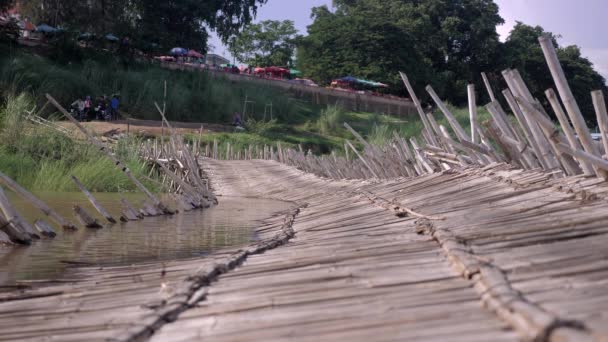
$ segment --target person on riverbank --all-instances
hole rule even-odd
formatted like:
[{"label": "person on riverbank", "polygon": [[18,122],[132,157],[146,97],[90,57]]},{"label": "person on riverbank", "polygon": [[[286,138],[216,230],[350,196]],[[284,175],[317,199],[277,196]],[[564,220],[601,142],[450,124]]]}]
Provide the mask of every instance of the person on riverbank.
[{"label": "person on riverbank", "polygon": [[91,117],[92,101],[91,96],[86,95],[88,96],[85,97],[84,106],[84,111],[83,115],[86,121],[90,121],[92,119]]},{"label": "person on riverbank", "polygon": [[75,111],[75,116],[77,120],[82,121],[83,121],[83,118],[85,110],[85,101],[81,98],[79,98],[71,104],[71,108]]},{"label": "person on riverbank", "polygon": [[118,114],[120,102],[120,95],[118,94],[114,94],[111,99],[110,104],[111,120],[117,120],[118,118]]}]

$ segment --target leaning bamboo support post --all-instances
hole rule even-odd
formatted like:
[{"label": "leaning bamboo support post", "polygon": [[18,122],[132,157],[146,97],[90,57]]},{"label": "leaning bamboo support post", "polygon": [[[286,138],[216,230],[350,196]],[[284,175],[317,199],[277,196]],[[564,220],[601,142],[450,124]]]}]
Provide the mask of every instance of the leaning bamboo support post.
[{"label": "leaning bamboo support post", "polygon": [[71,178],[73,181],[77,186],[84,194],[96,210],[111,223],[115,223],[117,222],[107,211],[94,197],[76,177],[72,175]]},{"label": "leaning bamboo support post", "polygon": [[[475,143],[479,143],[479,138],[476,131],[476,127],[478,126],[476,97],[474,84],[469,84],[467,87],[468,98],[469,114],[470,118],[471,136],[471,142]],[[485,78],[485,73],[482,74],[484,78],[484,82],[488,78]],[[493,93],[492,96],[493,98]]]},{"label": "leaning bamboo support post", "polygon": [[68,221],[52,209],[45,203],[23,188],[9,177],[0,172],[0,181],[14,192],[16,193],[36,207],[40,210],[46,215],[52,218],[57,224],[63,228],[68,229],[77,229],[76,226]]},{"label": "leaning bamboo support post", "polygon": [[16,210],[11,204],[0,186],[0,214],[3,218],[2,227],[5,233],[13,240],[18,243],[29,244],[32,238],[39,239],[40,237],[28,223],[18,214]]},{"label": "leaning bamboo support post", "polygon": [[[410,96],[414,104],[423,123],[425,130],[431,135],[431,139],[435,139],[433,138],[431,129],[430,125],[425,116],[426,113],[424,111],[419,100],[416,95],[412,87],[406,74],[402,72],[399,72],[402,80],[407,89]],[[432,140],[433,145],[437,145],[437,140]]]},{"label": "leaning bamboo support post", "polygon": [[139,220],[144,217],[136,211],[131,205],[129,202],[124,199],[121,198],[120,203],[121,201],[121,215],[122,213],[121,220],[122,222]]},{"label": "leaning bamboo support post", "polygon": [[427,112],[427,118],[432,128],[436,135],[440,139],[438,140],[439,144],[438,147],[444,147],[448,152],[453,153],[455,153],[454,152],[450,145],[446,143],[444,139],[442,138],[443,134],[439,126],[432,113],[433,112],[429,112],[428,114]]},{"label": "leaning bamboo support post", "polygon": [[35,228],[43,235],[50,238],[55,238],[56,234],[52,227],[45,222],[45,221],[39,219],[34,222],[34,224]]},{"label": "leaning bamboo support post", "polygon": [[103,228],[103,226],[94,218],[83,208],[75,204],[73,208],[75,215],[84,226],[88,228]]},{"label": "leaning bamboo support post", "polygon": [[73,123],[75,124],[80,131],[84,133],[91,143],[98,147],[100,151],[104,152],[113,163],[145,194],[166,214],[173,214],[174,212],[167,207],[154,195],[131,173],[128,167],[124,165],[121,161],[108,150],[106,146],[94,137],[69,113],[50,95],[46,94],[47,99],[65,116]]},{"label": "leaning bamboo support post", "polygon": [[[601,157],[596,146],[593,142],[591,135],[585,123],[584,118],[569,86],[563,70],[559,61],[556,50],[554,46],[550,35],[544,34],[539,40],[542,50],[555,83],[559,94],[585,151],[593,156]],[[607,178],[608,174],[602,168],[601,172],[595,164],[594,169],[598,177]]]},{"label": "leaning bamboo support post", "polygon": [[500,147],[503,152],[507,158],[507,162],[512,164],[517,167],[522,167],[522,157],[520,152],[519,147],[517,142],[506,135],[498,126],[496,121],[490,121],[488,120],[483,123],[487,130],[488,134]]},{"label": "leaning bamboo support post", "polygon": [[490,83],[485,72],[481,72],[481,75],[486,89],[490,98],[491,102],[497,101],[493,91]]},{"label": "leaning bamboo support post", "polygon": [[380,178],[378,176],[373,169],[365,159],[361,155],[352,144],[349,140],[346,140],[347,145],[348,145],[363,163],[374,177],[376,178]]},{"label": "leaning bamboo support post", "polygon": [[605,101],[603,93],[601,90],[597,90],[591,92],[593,104],[595,109],[599,127],[601,135],[602,142],[604,149],[604,158],[608,157],[608,115]]},{"label": "leaning bamboo support post", "polygon": [[[582,149],[582,147],[561,105],[553,89],[548,89],[545,94],[559,122],[562,129],[565,134],[568,141],[570,145],[573,149]],[[587,162],[582,159],[578,159],[579,164],[583,171],[587,175],[593,175],[594,173],[593,167]]]},{"label": "leaning bamboo support post", "polygon": [[517,98],[518,103],[526,110],[533,115],[544,133],[548,142],[550,143],[552,148],[556,151],[556,158],[567,174],[572,175],[580,174],[581,170],[574,160],[568,155],[565,156],[556,146],[557,143],[566,141],[560,133],[555,127],[552,121],[546,117],[543,113],[535,109],[532,104],[526,101],[525,99]]},{"label": "leaning bamboo support post", "polygon": [[159,165],[166,175],[170,178],[181,187],[183,192],[188,193],[196,198],[200,201],[204,196],[198,193],[194,187],[193,187],[168,168],[164,163],[157,159],[157,165]]},{"label": "leaning bamboo support post", "polygon": [[537,142],[534,137],[526,118],[509,89],[505,89],[502,93],[507,101],[509,106],[511,110],[514,114],[523,132],[525,140],[524,141],[526,146],[531,146],[533,153],[524,153],[524,157],[528,156],[527,159],[531,167],[538,167],[541,156],[541,152]]},{"label": "leaning bamboo support post", "polygon": [[465,140],[470,140],[466,133],[462,127],[451,112],[439,97],[431,86],[427,85],[426,89],[434,101],[446,118],[456,135],[460,141]]},{"label": "leaning bamboo support post", "polygon": [[[536,155],[543,169],[548,170],[553,170],[556,166],[556,162],[554,159],[550,150],[549,144],[536,121],[532,119],[532,114],[522,109],[523,115],[537,144],[540,153]],[[534,99],[528,94],[527,88],[523,87],[516,81],[513,70],[506,70],[502,73],[507,84],[515,96],[527,99],[530,102],[534,102]]]},{"label": "leaning bamboo support post", "polygon": [[20,229],[31,237],[35,239],[40,239],[40,236],[29,222],[25,221],[23,218],[12,205],[6,196],[4,192],[0,192],[0,210],[4,215],[5,218],[14,225],[20,227]]}]

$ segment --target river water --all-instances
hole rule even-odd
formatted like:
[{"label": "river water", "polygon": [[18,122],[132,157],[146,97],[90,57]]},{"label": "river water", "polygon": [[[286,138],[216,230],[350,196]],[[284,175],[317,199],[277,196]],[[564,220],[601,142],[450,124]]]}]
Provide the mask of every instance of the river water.
[{"label": "river water", "polygon": [[[206,255],[221,248],[245,245],[255,240],[254,229],[259,226],[261,220],[285,212],[293,207],[293,203],[279,201],[236,197],[219,197],[220,205],[207,209],[181,213],[173,216],[147,217],[143,220],[124,223],[110,224],[101,218],[81,193],[41,193],[36,195],[54,209],[79,227],[77,231],[68,231],[57,227],[48,217],[13,194],[9,193],[10,201],[30,223],[39,217],[54,227],[58,235],[53,239],[44,238],[35,240],[31,246],[0,246],[0,287],[35,280],[50,280],[60,277],[65,268],[76,264],[111,265],[130,264],[153,260],[168,260]],[[145,199],[140,194],[94,194],[100,203],[118,220],[120,209],[119,197],[127,199],[135,208]],[[72,208],[73,204],[79,204],[92,214],[105,226],[101,229],[89,229],[82,227],[73,214]]]}]

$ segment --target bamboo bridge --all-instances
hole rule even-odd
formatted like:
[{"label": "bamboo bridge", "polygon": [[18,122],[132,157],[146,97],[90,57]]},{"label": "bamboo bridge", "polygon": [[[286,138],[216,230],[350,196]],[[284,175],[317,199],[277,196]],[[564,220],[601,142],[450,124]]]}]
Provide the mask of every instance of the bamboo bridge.
[{"label": "bamboo bridge", "polygon": [[[182,211],[207,208],[231,196],[246,198],[253,203],[267,198],[291,205],[264,218],[256,227],[254,242],[220,250],[207,256],[115,266],[76,265],[54,280],[0,293],[0,340],[5,341],[329,341],[608,341],[608,143],[608,114],[601,90],[592,93],[603,142],[593,142],[548,37],[539,38],[560,97],[550,89],[546,95],[562,126],[558,131],[515,70],[502,72],[509,88],[502,92],[518,123],[509,119],[486,82],[492,102],[487,107],[493,119],[478,125],[474,90],[469,86],[472,131],[469,137],[430,86],[426,89],[449,122],[451,131],[436,123],[433,115],[424,112],[405,74],[401,75],[424,124],[420,140],[398,136],[383,146],[372,145],[346,124],[362,149],[346,140],[344,155],[315,156],[305,151],[281,146],[252,146],[238,151],[231,144],[202,146],[198,140],[189,144],[173,130],[160,106],[156,106],[171,134],[170,141],[141,143],[139,154],[156,171],[163,174]],[[149,198],[139,213],[124,201],[121,221],[140,220],[142,215],[176,215],[176,211],[144,187],[112,153],[48,95],[48,99],[121,169]],[[11,206],[0,187],[0,238],[26,244],[38,234]],[[21,194],[64,229],[78,228],[1,173],[0,183]],[[76,178],[72,178],[100,214],[110,221],[111,217]],[[99,223],[79,206],[75,214],[86,227]],[[36,227],[43,236],[51,236],[50,226],[37,220]]]}]

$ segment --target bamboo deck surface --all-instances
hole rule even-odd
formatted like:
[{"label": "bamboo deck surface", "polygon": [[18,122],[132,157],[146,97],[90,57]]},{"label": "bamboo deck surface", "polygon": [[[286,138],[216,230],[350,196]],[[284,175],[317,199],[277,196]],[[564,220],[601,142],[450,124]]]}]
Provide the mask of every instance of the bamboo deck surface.
[{"label": "bamboo deck surface", "polygon": [[302,209],[270,218],[259,230],[260,241],[252,246],[220,252],[208,258],[110,268],[78,268],[69,273],[61,284],[1,295],[0,300],[0,340],[73,340],[236,341],[266,340],[331,341],[391,341],[398,340],[503,341],[532,340],[579,341],[608,339],[608,211],[606,207],[607,186],[595,179],[580,177],[553,179],[542,173],[515,170],[503,165],[380,182],[326,180],[273,161],[204,161],[217,195],[253,196],[293,201]]}]

